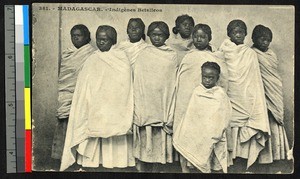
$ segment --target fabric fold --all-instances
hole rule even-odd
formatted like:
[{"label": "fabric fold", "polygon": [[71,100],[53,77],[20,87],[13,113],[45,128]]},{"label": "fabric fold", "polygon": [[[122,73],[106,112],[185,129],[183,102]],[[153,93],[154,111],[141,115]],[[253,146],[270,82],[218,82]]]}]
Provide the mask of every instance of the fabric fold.
[{"label": "fabric fold", "polygon": [[[180,122],[173,136],[173,144],[176,150],[191,163],[202,172],[207,173],[211,172],[212,169],[222,169],[224,173],[227,173],[227,154],[226,131],[231,115],[231,110],[232,112],[230,101],[222,87],[216,86],[210,89],[206,89],[202,84],[194,89],[184,117]],[[217,167],[221,165],[221,168]]]},{"label": "fabric fold", "polygon": [[267,144],[267,147],[261,152],[266,153],[271,153],[272,160],[279,160],[288,159],[287,154],[289,150],[289,146],[284,126],[284,106],[283,102],[282,81],[279,72],[278,66],[279,62],[277,57],[275,53],[270,49],[265,52],[263,52],[254,47],[251,48],[256,52],[258,56],[258,60],[264,86],[266,101],[271,132],[271,136],[270,140]]},{"label": "fabric fold", "polygon": [[176,99],[173,130],[175,131],[178,125],[183,117],[185,113],[191,96],[193,92],[194,88],[200,85],[202,80],[201,75],[201,67],[206,61],[215,62],[220,66],[221,70],[220,78],[217,84],[222,87],[226,90],[228,86],[228,73],[227,68],[225,62],[214,53],[207,50],[201,51],[197,49],[193,49],[185,56],[180,65],[178,70],[176,86]]},{"label": "fabric fold", "polygon": [[68,118],[69,116],[72,100],[73,94],[75,89],[77,78],[78,75],[83,65],[86,60],[95,50],[90,44],[87,44],[78,49],[74,49],[70,48],[63,51],[60,66],[59,76],[58,83],[58,103],[57,116],[59,119]]},{"label": "fabric fold", "polygon": [[228,39],[227,39],[221,44],[220,51],[224,53],[224,58],[228,68],[228,81],[229,81],[227,93],[231,101],[232,109],[233,107],[231,122],[232,134],[233,150],[230,154],[230,160],[231,160],[237,157],[248,159],[247,164],[247,169],[255,162],[257,158],[263,157],[260,153],[263,148],[265,148],[266,142],[270,136],[270,128],[268,120],[267,109],[265,97],[265,93],[261,76],[257,55],[251,48],[244,44],[237,45]]},{"label": "fabric fold", "polygon": [[173,35],[170,39],[167,40],[167,45],[174,49],[177,53],[178,57],[177,55],[178,64],[180,64],[185,55],[190,51],[190,50],[195,48],[193,44],[193,40],[192,38],[184,39],[179,35],[181,34],[175,34],[177,35]]},{"label": "fabric fold", "polygon": [[66,169],[75,162],[76,152],[76,148],[78,145],[91,138],[109,138],[109,137],[125,135],[130,129],[132,125],[133,115],[133,97],[132,84],[131,67],[125,53],[112,47],[109,52],[102,52],[98,50],[89,57],[83,67],[78,77],[77,83],[73,98],[73,101],[70,113],[69,122],[67,130],[66,139],[60,171]]},{"label": "fabric fold", "polygon": [[128,38],[127,40],[123,41],[118,44],[116,48],[117,48],[125,52],[129,60],[131,65],[134,64],[135,61],[137,57],[141,50],[142,50],[148,46],[149,46],[142,38],[139,42],[133,43],[130,42]]}]

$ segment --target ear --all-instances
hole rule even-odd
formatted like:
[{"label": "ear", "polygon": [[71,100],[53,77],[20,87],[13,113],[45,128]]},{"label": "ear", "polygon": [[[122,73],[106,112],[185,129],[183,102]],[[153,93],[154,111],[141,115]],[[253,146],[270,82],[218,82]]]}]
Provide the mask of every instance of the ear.
[{"label": "ear", "polygon": [[217,76],[217,83],[219,81],[220,75],[219,73]]}]

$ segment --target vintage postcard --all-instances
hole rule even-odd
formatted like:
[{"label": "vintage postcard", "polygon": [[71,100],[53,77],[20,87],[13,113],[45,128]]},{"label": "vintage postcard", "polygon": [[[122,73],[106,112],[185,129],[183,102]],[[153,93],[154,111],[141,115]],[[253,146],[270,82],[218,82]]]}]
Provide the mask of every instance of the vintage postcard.
[{"label": "vintage postcard", "polygon": [[111,172],[196,173],[241,173],[288,174],[294,171],[293,147],[294,143],[294,78],[295,10],[294,6],[278,5],[239,5],[143,4],[33,3],[32,8],[32,83],[33,171]]}]

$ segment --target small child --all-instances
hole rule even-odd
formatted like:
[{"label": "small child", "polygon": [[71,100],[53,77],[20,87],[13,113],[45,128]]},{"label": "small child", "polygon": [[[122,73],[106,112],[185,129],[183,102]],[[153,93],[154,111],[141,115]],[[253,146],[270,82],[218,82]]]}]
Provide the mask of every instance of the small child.
[{"label": "small child", "polygon": [[279,62],[276,55],[269,47],[272,40],[272,32],[269,28],[262,25],[257,25],[254,29],[252,35],[253,46],[253,50],[257,52],[259,64],[263,82],[265,93],[269,120],[271,132],[271,138],[266,145],[265,149],[261,152],[267,152],[268,150],[272,150],[271,155],[272,153],[272,160],[283,160],[287,158],[287,153],[289,150],[289,146],[285,130],[283,125],[284,115],[284,109],[282,87],[282,83],[281,78],[279,74],[278,67]]},{"label": "small child", "polygon": [[223,88],[216,86],[218,80],[221,72],[220,67],[216,62],[206,62],[201,66],[202,76],[202,84],[195,88],[186,112],[177,129],[174,134],[173,143],[175,149],[193,165],[203,173],[210,173],[212,170],[217,171],[221,170],[225,173],[227,173],[227,145],[225,131],[229,123],[229,120],[231,116],[231,106],[230,101]]}]

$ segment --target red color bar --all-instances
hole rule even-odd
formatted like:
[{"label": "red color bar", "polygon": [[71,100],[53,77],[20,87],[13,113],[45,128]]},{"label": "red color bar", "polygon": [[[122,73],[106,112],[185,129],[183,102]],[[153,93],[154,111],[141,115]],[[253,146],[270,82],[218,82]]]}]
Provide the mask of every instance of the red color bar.
[{"label": "red color bar", "polygon": [[25,133],[25,172],[32,172],[32,151],[31,130],[26,130]]}]

